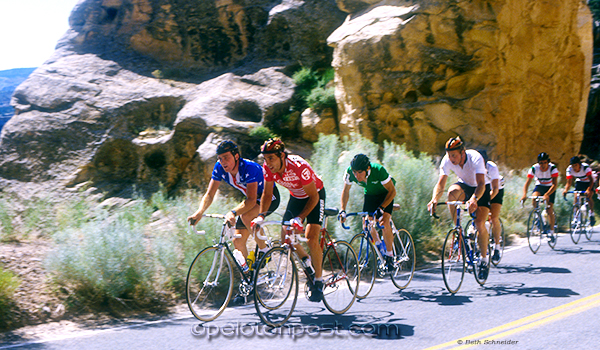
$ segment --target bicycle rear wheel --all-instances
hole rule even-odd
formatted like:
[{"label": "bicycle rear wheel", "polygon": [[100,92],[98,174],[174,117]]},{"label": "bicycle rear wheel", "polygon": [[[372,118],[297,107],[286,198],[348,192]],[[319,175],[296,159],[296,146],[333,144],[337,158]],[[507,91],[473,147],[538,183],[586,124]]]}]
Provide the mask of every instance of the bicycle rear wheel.
[{"label": "bicycle rear wheel", "polygon": [[416,257],[414,243],[412,237],[408,231],[404,229],[396,230],[394,226],[394,239],[393,243],[394,261],[394,268],[390,273],[393,284],[399,289],[404,289],[408,286],[412,279],[415,271]]},{"label": "bicycle rear wheel", "polygon": [[591,209],[588,209],[588,213],[587,215],[588,219],[587,220],[587,224],[585,228],[585,235],[587,240],[591,240],[592,235],[594,226],[591,223],[591,218],[590,220],[591,214]]},{"label": "bicycle rear wheel", "polygon": [[233,288],[233,272],[231,259],[223,247],[207,247],[198,254],[190,266],[186,280],[186,299],[190,310],[195,317],[200,320],[206,322],[216,319],[225,309],[231,297]]},{"label": "bicycle rear wheel", "polygon": [[360,279],[360,271],[358,261],[355,253],[350,244],[344,241],[336,241],[325,250],[323,257],[323,301],[327,309],[335,314],[342,314],[348,310],[355,301]]},{"label": "bicycle rear wheel", "polygon": [[[505,233],[503,223],[501,219],[499,219],[500,225],[500,235],[499,242],[495,242],[495,240],[492,232],[490,232],[490,238],[491,246],[499,251],[499,254],[500,258],[496,261],[492,260],[492,264],[497,267],[503,256],[503,252],[505,245],[506,240],[505,235]],[[492,253],[493,255],[493,250]]]},{"label": "bicycle rear wheel", "polygon": [[295,307],[298,296],[298,276],[296,267],[289,254],[291,253],[289,249],[285,247],[274,247],[263,256],[259,262],[254,281],[254,300],[256,311],[263,322],[272,327],[278,327],[283,325],[290,317]]},{"label": "bicycle rear wheel", "polygon": [[539,250],[541,243],[542,234],[543,230],[543,223],[541,217],[536,210],[532,210],[529,216],[527,226],[527,236],[530,249],[534,254]]},{"label": "bicycle rear wheel", "polygon": [[465,257],[465,249],[463,245],[463,241],[460,234],[456,229],[452,229],[448,233],[445,239],[442,249],[442,272],[445,286],[450,293],[453,294],[457,293],[460,288],[463,281],[466,266]]},{"label": "bicycle rear wheel", "polygon": [[581,217],[581,213],[580,209],[576,206],[573,206],[572,210],[570,214],[570,225],[569,229],[571,238],[574,244],[576,244],[579,242],[581,234],[581,223],[582,225]]},{"label": "bicycle rear wheel", "polygon": [[377,273],[378,268],[377,259],[378,261],[375,251],[375,247],[368,239],[364,233],[357,234],[351,239],[350,244],[357,255],[360,271],[360,281],[358,289],[356,293],[357,298],[362,299],[366,297],[371,291],[373,287]]}]

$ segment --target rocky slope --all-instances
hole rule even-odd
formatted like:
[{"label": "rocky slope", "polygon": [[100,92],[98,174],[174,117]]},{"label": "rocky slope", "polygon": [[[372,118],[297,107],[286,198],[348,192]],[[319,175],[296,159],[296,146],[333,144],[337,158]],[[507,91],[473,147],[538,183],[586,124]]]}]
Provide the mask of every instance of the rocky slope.
[{"label": "rocky slope", "polygon": [[407,144],[410,149],[441,154],[444,141],[451,136],[462,135],[472,147],[486,147],[493,158],[511,167],[522,167],[534,162],[536,153],[546,150],[563,169],[569,157],[578,152],[583,136],[592,61],[592,18],[584,0],[545,1],[541,0],[465,0],[461,1],[351,0],[83,0],[75,7],[70,19],[71,28],[61,40],[54,55],[16,90],[12,102],[17,114],[2,131],[0,142],[0,185],[32,191],[41,184],[62,187],[88,183],[114,194],[133,185],[152,188],[161,181],[169,190],[202,185],[214,160],[214,144],[225,137],[240,141],[244,154],[255,155],[257,143],[248,133],[257,126],[287,117],[295,88],[289,73],[300,66],[323,66],[332,61],[336,71],[335,84],[339,114],[338,119],[305,113],[295,126],[305,139],[314,140],[315,129],[341,133],[358,132],[378,141],[388,140]]}]

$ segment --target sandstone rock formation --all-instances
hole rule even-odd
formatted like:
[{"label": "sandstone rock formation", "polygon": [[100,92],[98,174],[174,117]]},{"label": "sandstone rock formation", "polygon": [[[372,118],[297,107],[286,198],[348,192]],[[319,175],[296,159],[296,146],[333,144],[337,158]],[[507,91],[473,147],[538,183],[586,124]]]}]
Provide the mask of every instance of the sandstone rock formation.
[{"label": "sandstone rock formation", "polygon": [[[340,131],[346,133],[357,131],[378,141],[389,140],[406,144],[411,149],[437,154],[442,152],[444,141],[457,134],[463,136],[471,147],[486,147],[492,158],[514,167],[524,167],[535,161],[535,155],[541,151],[549,152],[555,161],[564,165],[572,155],[578,152],[583,136],[592,58],[592,18],[584,0],[547,1],[531,0],[413,1],[389,0],[380,2],[350,16],[327,40],[335,48],[333,64],[336,70],[336,97],[339,109]],[[340,1],[342,3],[371,5],[372,1]]]},{"label": "sandstone rock formation", "polygon": [[116,193],[135,184],[138,188],[155,187],[161,182],[168,190],[203,185],[214,162],[212,150],[210,155],[199,154],[210,144],[224,138],[238,140],[244,154],[256,156],[256,142],[248,135],[250,130],[288,112],[295,85],[290,77],[283,73],[282,67],[301,64],[310,65],[330,57],[332,49],[327,46],[326,38],[343,21],[345,14],[338,9],[334,0],[200,0],[183,2],[172,0],[86,0],[78,3],[70,18],[71,30],[61,39],[53,56],[16,90],[12,101],[16,114],[2,130],[0,145],[0,185],[23,188],[44,182],[59,187],[89,183],[110,193]]}]

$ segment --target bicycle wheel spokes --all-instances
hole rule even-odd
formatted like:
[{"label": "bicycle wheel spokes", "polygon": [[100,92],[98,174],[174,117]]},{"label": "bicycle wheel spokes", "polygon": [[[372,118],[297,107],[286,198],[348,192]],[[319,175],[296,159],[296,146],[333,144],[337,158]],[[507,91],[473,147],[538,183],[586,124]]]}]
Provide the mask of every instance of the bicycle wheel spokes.
[{"label": "bicycle wheel spokes", "polygon": [[356,293],[357,298],[362,299],[366,297],[371,291],[374,284],[378,269],[377,258],[374,245],[370,242],[363,232],[354,236],[350,242],[351,245],[357,255],[360,271],[360,281],[358,289]]},{"label": "bicycle wheel spokes", "polygon": [[442,272],[445,285],[448,291],[453,294],[457,293],[462,283],[464,276],[466,264],[465,259],[465,249],[459,233],[457,230],[453,229],[446,236],[442,250]]},{"label": "bicycle wheel spokes", "polygon": [[233,286],[233,274],[231,261],[223,247],[208,247],[201,251],[195,258],[190,267],[186,281],[186,299],[191,312],[198,319],[205,322],[213,320],[219,316],[225,309],[231,297]]},{"label": "bicycle wheel spokes", "polygon": [[581,212],[578,207],[574,206],[571,212],[570,219],[570,235],[572,240],[574,244],[578,243],[580,239],[582,227],[581,224],[582,224],[581,217]]},{"label": "bicycle wheel spokes", "polygon": [[289,255],[291,251],[284,247],[274,247],[267,252],[259,262],[259,267],[256,272],[254,284],[254,297],[255,307],[259,316],[263,322],[273,327],[278,327],[282,325],[289,319],[296,305],[298,294],[298,279],[296,267]]},{"label": "bicycle wheel spokes", "polygon": [[347,311],[356,299],[356,292],[359,287],[360,271],[356,255],[350,244],[344,241],[336,241],[333,245],[329,245],[325,251],[323,257],[323,301],[327,309],[333,313],[337,314],[341,314]]},{"label": "bicycle wheel spokes", "polygon": [[543,229],[543,223],[539,214],[534,210],[532,210],[529,216],[528,220],[527,229],[527,233],[528,241],[530,249],[534,254],[538,251],[541,244],[541,241]]},{"label": "bicycle wheel spokes", "polygon": [[409,232],[404,229],[395,232],[394,237],[393,252],[394,250],[394,269],[390,272],[392,281],[395,286],[400,289],[404,289],[408,286],[412,279],[414,274],[416,259],[415,249],[413,240]]}]

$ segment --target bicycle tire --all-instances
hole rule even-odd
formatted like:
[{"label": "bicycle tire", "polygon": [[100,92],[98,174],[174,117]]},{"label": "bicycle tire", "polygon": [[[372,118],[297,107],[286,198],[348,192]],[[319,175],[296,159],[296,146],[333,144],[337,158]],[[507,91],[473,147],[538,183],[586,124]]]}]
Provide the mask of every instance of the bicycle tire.
[{"label": "bicycle tire", "polygon": [[572,241],[574,244],[578,244],[579,241],[581,236],[581,218],[580,213],[581,213],[580,209],[576,206],[573,206],[573,207],[570,214],[569,228],[570,234]]},{"label": "bicycle tire", "polygon": [[226,252],[224,247],[207,247],[200,252],[195,258],[189,268],[186,280],[186,299],[188,306],[194,317],[202,321],[207,322],[216,319],[225,309],[230,301],[233,289],[233,277],[232,262],[230,257]]},{"label": "bicycle tire", "polygon": [[499,251],[499,253],[500,258],[494,262],[492,259],[492,263],[494,266],[498,266],[502,259],[506,240],[504,228],[502,220],[499,217],[500,226],[501,230],[500,235],[500,240],[499,244],[495,244],[496,243],[492,233],[490,233],[490,247],[493,243],[494,247]]},{"label": "bicycle tire", "polygon": [[442,250],[442,273],[445,286],[448,291],[452,294],[456,294],[459,290],[463,281],[466,267],[465,254],[465,250],[462,238],[460,234],[456,229],[452,229],[447,233]]},{"label": "bicycle tire", "polygon": [[356,254],[349,243],[342,241],[337,241],[327,246],[323,255],[323,301],[327,309],[334,314],[343,314],[350,308],[356,299],[356,291],[358,290],[360,279],[360,271]]},{"label": "bicycle tire", "polygon": [[591,224],[591,218],[590,220],[591,214],[591,209],[588,209],[588,217],[587,224],[585,230],[585,234],[586,238],[588,241],[591,240],[594,226],[592,225]]},{"label": "bicycle tire", "polygon": [[286,247],[274,247],[269,250],[261,259],[258,264],[259,267],[256,272],[254,282],[254,300],[255,308],[261,320],[266,324],[272,327],[280,327],[291,317],[298,299],[298,275],[296,266],[290,256],[290,250]]},{"label": "bicycle tire", "polygon": [[393,271],[390,271],[390,276],[393,283],[398,289],[403,290],[410,284],[414,275],[416,260],[416,256],[414,242],[409,232],[405,229],[396,230],[394,226],[394,239],[393,243],[394,261],[394,267]]},{"label": "bicycle tire", "polygon": [[363,299],[368,296],[372,289],[378,272],[378,261],[375,249],[376,249],[372,242],[370,242],[364,233],[358,233],[351,239],[350,244],[357,255],[360,269],[360,281],[356,296],[359,299]]},{"label": "bicycle tire", "polygon": [[533,210],[530,213],[527,224],[527,235],[529,247],[531,251],[535,254],[539,249],[541,245],[541,240],[542,232],[544,231],[543,227],[543,223],[541,217],[537,211]]}]

